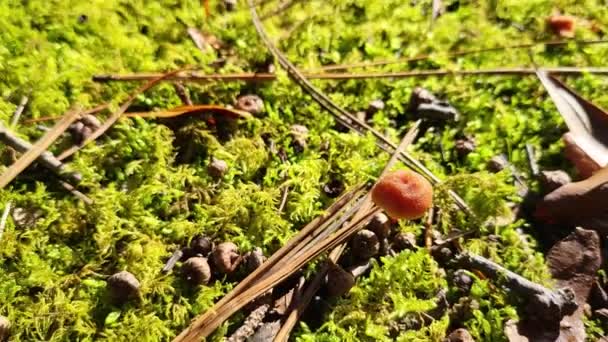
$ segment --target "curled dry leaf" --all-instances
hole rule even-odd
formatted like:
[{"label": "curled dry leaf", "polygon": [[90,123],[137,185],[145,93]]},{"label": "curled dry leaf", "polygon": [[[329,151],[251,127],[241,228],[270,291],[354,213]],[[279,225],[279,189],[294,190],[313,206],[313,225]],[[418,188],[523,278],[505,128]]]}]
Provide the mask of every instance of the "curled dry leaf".
[{"label": "curled dry leaf", "polygon": [[579,169],[582,177],[586,177],[598,169],[608,164],[608,113],[604,110],[582,97],[555,77],[542,70],[537,70],[537,76],[551,97],[568,128],[570,132],[564,138],[567,147],[566,155]]}]

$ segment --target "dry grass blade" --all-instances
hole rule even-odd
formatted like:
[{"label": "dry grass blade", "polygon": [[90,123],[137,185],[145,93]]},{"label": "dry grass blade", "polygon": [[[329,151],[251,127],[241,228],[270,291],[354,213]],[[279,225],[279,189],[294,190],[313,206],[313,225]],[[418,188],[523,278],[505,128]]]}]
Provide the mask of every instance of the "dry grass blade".
[{"label": "dry grass blade", "polygon": [[369,212],[361,219],[344,226],[329,237],[309,250],[291,259],[286,267],[282,267],[271,273],[266,277],[257,282],[255,282],[241,293],[233,297],[229,302],[222,306],[213,308],[202,316],[207,318],[203,322],[198,320],[187,329],[180,334],[174,341],[186,341],[191,342],[198,341],[212,333],[225,320],[248,303],[286,279],[300,268],[326,251],[342,243],[347,239],[355,232],[368,223],[372,216],[380,210],[377,208]]},{"label": "dry grass blade", "polygon": [[64,133],[72,122],[79,118],[81,112],[77,110],[70,111],[59,121],[39,140],[33,145],[31,149],[26,152],[0,176],[0,189],[5,187],[7,185],[33,162],[43,153],[44,153],[51,144]]},{"label": "dry grass blade", "polygon": [[92,141],[93,141],[106,132],[120,117],[130,106],[138,95],[146,91],[163,80],[172,76],[180,72],[182,70],[177,70],[165,74],[148,82],[133,93],[119,108],[116,112],[112,113],[108,119],[84,141],[80,145],[70,148],[59,155],[57,159],[62,160],[67,158],[79,150],[84,146]]},{"label": "dry grass blade", "polygon": [[537,70],[537,76],[549,94],[569,129],[572,137],[580,148],[595,162],[600,166],[608,165],[608,113],[582,97],[556,78],[550,75],[544,70]]},{"label": "dry grass blade", "polygon": [[253,117],[250,113],[245,111],[229,108],[217,105],[185,105],[183,106],[179,106],[171,109],[151,112],[133,112],[127,113],[123,116],[130,117],[143,117],[166,118],[170,118],[185,115],[190,115],[199,114],[207,112],[212,112],[221,114],[236,119],[240,118],[247,119]]},{"label": "dry grass blade", "polygon": [[[293,306],[274,339],[275,342],[286,342],[293,328],[309,304],[315,294],[319,289],[325,276],[329,270],[331,264],[327,263],[317,273],[313,279],[306,288],[297,305]],[[386,165],[382,172],[381,177],[391,170],[398,160],[399,153],[407,148],[415,139],[419,131],[420,121],[417,121],[408,131]],[[365,215],[373,206],[369,194],[367,194],[361,207],[352,220],[356,220]],[[331,263],[336,263],[340,257],[345,247],[344,243],[331,251],[329,258]]]},{"label": "dry grass blade", "polygon": [[[209,334],[226,319],[241,307],[232,310],[226,310],[227,307],[234,308],[233,303],[238,300],[242,302],[244,299],[238,296],[241,296],[256,284],[260,283],[262,278],[267,278],[273,268],[286,259],[294,260],[286,257],[296,251],[300,249],[297,247],[306,242],[306,238],[315,231],[333,221],[345,207],[361,196],[364,187],[359,186],[341,197],[322,215],[313,220],[284,246],[276,252],[265,262],[236,286],[232,291],[225,296],[209,310],[199,317],[186,329],[173,340],[176,341],[192,341]],[[254,298],[262,293],[253,293]],[[243,302],[243,306],[249,301]]]}]

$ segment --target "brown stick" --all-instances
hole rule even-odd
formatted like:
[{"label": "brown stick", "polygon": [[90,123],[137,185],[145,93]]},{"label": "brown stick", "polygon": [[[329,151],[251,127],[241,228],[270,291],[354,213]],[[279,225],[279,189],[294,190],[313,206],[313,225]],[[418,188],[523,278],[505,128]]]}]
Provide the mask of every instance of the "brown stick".
[{"label": "brown stick", "polygon": [[13,164],[0,176],[0,189],[4,188],[7,185],[18,175],[24,170],[46,150],[69,126],[74,121],[79,117],[81,112],[78,110],[71,110],[61,120],[56,123],[54,127],[50,130],[39,140]]},{"label": "brown stick", "polygon": [[80,145],[76,145],[61,153],[58,157],[59,160],[63,160],[79,150],[87,144],[96,139],[108,130],[120,117],[130,106],[137,96],[162,81],[180,72],[182,70],[177,70],[162,75],[159,77],[153,79],[135,91],[120,107],[117,111],[110,115],[110,117],[84,141]]}]

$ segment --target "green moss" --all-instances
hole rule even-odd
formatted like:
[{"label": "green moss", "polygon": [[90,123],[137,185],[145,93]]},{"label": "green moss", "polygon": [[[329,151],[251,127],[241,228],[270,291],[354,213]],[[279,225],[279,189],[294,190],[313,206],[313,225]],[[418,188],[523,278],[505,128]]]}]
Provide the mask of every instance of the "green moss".
[{"label": "green moss", "polygon": [[[163,275],[159,271],[171,252],[199,233],[237,242],[242,251],[259,245],[269,255],[332,202],[322,191],[323,184],[337,177],[348,186],[375,179],[390,156],[378,150],[372,137],[337,132],[333,118],[289,80],[282,71],[275,82],[265,84],[223,83],[185,84],[195,104],[231,105],[240,94],[255,93],[264,98],[266,113],[244,123],[212,125],[192,118],[173,130],[159,120],[121,119],[105,135],[76,154],[69,165],[83,175],[82,189],[96,202],[89,208],[61,188],[51,176],[31,170],[0,192],[2,207],[9,201],[37,218],[26,224],[10,219],[0,241],[0,312],[13,322],[13,340],[169,340],[235,284],[222,280],[196,289],[186,285],[178,274]],[[59,115],[72,106],[91,107],[108,101],[115,110],[139,84],[133,82],[97,83],[91,80],[94,74],[165,71],[193,65],[208,73],[253,71],[253,66],[269,57],[254,31],[246,6],[240,1],[237,12],[225,12],[220,1],[211,1],[212,16],[206,17],[198,0],[134,1],[118,0],[74,1],[11,0],[0,2],[0,120],[7,125],[23,94],[31,99],[15,131],[32,142],[43,134],[25,119]],[[478,236],[463,243],[467,249],[485,255],[534,280],[551,285],[540,252],[525,231],[532,229],[524,221],[506,225],[507,202],[517,200],[510,173],[486,174],[485,161],[499,153],[504,153],[534,189],[523,146],[531,143],[540,153],[540,166],[547,168],[565,167],[559,138],[566,128],[540,84],[532,77],[475,76],[331,81],[317,80],[312,82],[348,111],[364,110],[372,99],[382,99],[387,107],[369,119],[373,126],[397,143],[414,117],[405,111],[413,88],[420,85],[449,100],[463,115],[459,123],[423,131],[410,151],[446,182],[437,188],[436,202],[442,209],[439,230],[476,229]],[[316,68],[325,64],[387,59],[430,52],[432,59],[374,68],[379,71],[489,68],[530,64],[527,50],[512,50],[448,58],[442,52],[499,46],[550,39],[543,18],[556,9],[592,21],[605,32],[608,24],[607,8],[599,0],[575,4],[569,1],[459,1],[458,11],[447,12],[430,26],[430,1],[302,1],[290,10],[265,21],[265,27],[288,57],[301,68]],[[295,337],[301,340],[388,340],[389,322],[431,309],[435,293],[446,285],[428,254],[423,250],[401,254],[376,264],[370,277],[363,278],[349,296],[338,301],[318,332],[300,328]],[[504,340],[501,325],[515,314],[516,301],[479,280],[473,294],[481,306],[466,323],[478,340]],[[537,46],[531,49],[538,65],[602,66],[608,55],[606,44],[578,46],[574,43],[559,47]],[[132,272],[142,283],[142,298],[119,307],[106,300],[105,278],[120,269]],[[162,109],[181,104],[169,82],[138,96],[133,106],[138,111]],[[232,49],[225,67],[210,66],[221,54],[211,48],[199,51],[186,32],[189,26],[214,34]],[[608,87],[603,77],[567,77],[567,82],[598,104],[608,107]],[[450,322],[446,316],[416,331],[400,330],[394,338],[405,341],[440,340]],[[457,189],[472,207],[476,217],[470,221],[448,204],[446,189]],[[291,147],[290,125],[305,124],[310,131],[307,149],[299,154]],[[465,159],[458,159],[453,151],[455,138],[463,134],[475,136],[478,148]],[[210,157],[222,158],[229,163],[229,172],[220,181],[209,176],[206,170]],[[287,153],[284,163],[264,145],[262,133]],[[576,39],[598,39],[590,25],[578,25]],[[422,234],[422,226],[416,222],[401,222],[402,229]],[[212,338],[220,339],[239,319],[224,324]],[[586,322],[590,335],[600,336],[600,322]],[[289,190],[284,212],[277,212],[284,187]],[[51,148],[56,153],[72,142],[67,136]],[[277,7],[277,0],[260,5],[261,13]],[[373,317],[365,312],[385,313]],[[7,151],[1,147],[3,161]]]}]

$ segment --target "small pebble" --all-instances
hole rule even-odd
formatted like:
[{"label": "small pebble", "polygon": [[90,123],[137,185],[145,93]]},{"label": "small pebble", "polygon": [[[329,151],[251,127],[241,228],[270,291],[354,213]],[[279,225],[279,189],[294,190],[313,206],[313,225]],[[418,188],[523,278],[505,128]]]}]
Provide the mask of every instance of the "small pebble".
[{"label": "small pebble", "polygon": [[339,196],[345,189],[345,185],[342,181],[337,179],[334,179],[324,185],[323,187],[323,191],[327,196],[331,198],[335,198]]},{"label": "small pebble", "polygon": [[230,242],[223,242],[218,245],[212,252],[212,257],[213,263],[218,271],[221,273],[228,274],[233,272],[238,266],[241,260],[241,258],[238,252],[238,247],[234,243]]},{"label": "small pebble", "polygon": [[382,100],[378,99],[370,102],[366,111],[368,113],[366,114],[372,115],[384,109],[385,108],[385,104]]},{"label": "small pebble", "polygon": [[349,292],[355,283],[355,279],[353,275],[349,272],[348,272],[338,265],[334,265],[328,272],[326,278],[326,287],[327,293],[330,297],[334,297],[341,296]]},{"label": "small pebble", "polygon": [[4,316],[0,316],[0,341],[7,341],[10,335],[11,324],[8,318]]},{"label": "small pebble", "polygon": [[238,96],[235,108],[237,109],[245,111],[255,115],[260,114],[264,111],[264,104],[261,98],[256,95],[244,95],[239,97]]},{"label": "small pebble", "polygon": [[466,156],[470,153],[474,151],[476,147],[475,141],[471,138],[466,138],[462,139],[458,139],[455,144],[455,148],[457,155],[461,158]]},{"label": "small pebble", "polygon": [[355,234],[352,240],[352,245],[351,245],[353,253],[357,258],[362,259],[367,259],[377,255],[380,249],[380,243],[378,238],[375,233],[367,229],[363,229]]},{"label": "small pebble", "polygon": [[492,172],[496,173],[501,171],[510,165],[506,157],[502,154],[495,156],[490,159],[487,164],[487,169]]},{"label": "small pebble", "polygon": [[140,283],[134,275],[127,271],[122,271],[110,276],[107,280],[107,286],[111,297],[118,302],[123,302],[138,295],[140,287]]},{"label": "small pebble", "polygon": [[464,328],[460,328],[455,330],[450,333],[445,341],[448,342],[474,342],[474,340],[470,333],[465,329]]},{"label": "small pebble", "polygon": [[206,257],[212,250],[214,246],[212,241],[208,238],[203,236],[198,236],[191,240],[190,244],[190,248],[193,254],[197,254]]},{"label": "small pebble", "polygon": [[203,285],[208,283],[211,278],[211,270],[207,259],[203,257],[191,257],[183,263],[182,267],[182,271],[185,279],[191,282],[195,285]]},{"label": "small pebble", "polygon": [[402,251],[406,249],[412,249],[416,247],[416,238],[414,234],[410,232],[399,232],[393,236],[392,241],[392,249],[398,252]]},{"label": "small pebble", "polygon": [[378,237],[382,239],[388,237],[390,232],[391,228],[390,220],[386,214],[382,213],[377,213],[372,219],[366,228],[375,233]]},{"label": "small pebble", "polygon": [[261,248],[257,247],[244,255],[244,261],[247,274],[251,273],[259,267],[266,261],[266,257],[265,257]]},{"label": "small pebble", "polygon": [[461,291],[465,293],[469,292],[473,282],[473,278],[464,270],[460,269],[456,271],[455,271],[453,275],[452,280],[455,286]]},{"label": "small pebble", "polygon": [[220,159],[212,158],[212,159],[207,168],[208,173],[213,177],[216,178],[220,178],[224,176],[228,169],[228,165],[225,161]]}]

